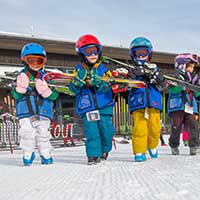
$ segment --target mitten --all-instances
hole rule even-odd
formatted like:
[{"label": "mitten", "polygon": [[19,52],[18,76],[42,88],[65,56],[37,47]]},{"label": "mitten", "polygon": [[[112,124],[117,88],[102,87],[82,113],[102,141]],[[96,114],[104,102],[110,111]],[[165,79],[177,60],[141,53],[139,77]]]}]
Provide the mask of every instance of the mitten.
[{"label": "mitten", "polygon": [[143,67],[141,66],[136,67],[133,71],[133,73],[137,76],[145,76],[145,71]]},{"label": "mitten", "polygon": [[46,98],[50,96],[52,92],[50,88],[48,86],[45,80],[37,79],[36,78],[36,82],[35,85],[36,89],[38,92],[42,97]]},{"label": "mitten", "polygon": [[77,72],[76,76],[72,81],[72,83],[76,86],[80,88],[84,86],[86,84],[85,80],[87,76],[87,70],[82,68],[80,68]]},{"label": "mitten", "polygon": [[98,88],[98,86],[99,88],[102,82],[101,78],[99,77],[96,70],[94,68],[92,71],[91,69],[90,78],[89,80],[91,81],[89,81],[91,86],[94,86]]},{"label": "mitten", "polygon": [[27,89],[29,85],[29,79],[25,73],[21,73],[19,76],[18,74],[17,81],[16,91],[23,94],[26,93]]}]

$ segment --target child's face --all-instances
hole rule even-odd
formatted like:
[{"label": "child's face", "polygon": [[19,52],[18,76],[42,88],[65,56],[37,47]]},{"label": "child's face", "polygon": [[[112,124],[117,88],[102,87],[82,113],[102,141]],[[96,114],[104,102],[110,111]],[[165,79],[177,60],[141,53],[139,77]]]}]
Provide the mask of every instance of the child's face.
[{"label": "child's face", "polygon": [[193,63],[188,63],[186,67],[185,71],[188,71],[192,73],[194,70],[195,64]]},{"label": "child's face", "polygon": [[89,63],[93,64],[97,62],[99,56],[97,55],[92,55],[90,56],[86,56],[86,58],[89,62]]},{"label": "child's face", "polygon": [[36,66],[38,65],[30,66],[29,64],[30,69],[32,69],[34,71],[39,71],[41,68],[41,66]]},{"label": "child's face", "polygon": [[148,60],[148,56],[144,56],[143,58],[143,56],[139,56],[138,58],[137,56],[137,60],[141,61],[140,60],[142,61],[143,60]]},{"label": "child's face", "polygon": [[132,50],[132,52],[133,56],[137,59],[136,60],[140,62],[140,61],[143,62],[147,62],[149,59],[150,49],[146,47],[139,47],[137,48]]},{"label": "child's face", "polygon": [[27,63],[30,68],[31,69],[35,71],[37,71],[41,69],[44,64],[46,60],[46,58],[42,56],[32,55],[26,55],[28,56],[24,57],[24,61]]}]

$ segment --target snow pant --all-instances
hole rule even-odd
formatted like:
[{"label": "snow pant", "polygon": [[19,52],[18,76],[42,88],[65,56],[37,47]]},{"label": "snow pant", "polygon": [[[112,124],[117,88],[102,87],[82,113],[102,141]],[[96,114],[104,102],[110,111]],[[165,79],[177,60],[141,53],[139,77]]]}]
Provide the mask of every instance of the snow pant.
[{"label": "snow pant", "polygon": [[19,130],[20,142],[20,147],[23,151],[28,152],[34,152],[36,146],[41,156],[42,155],[46,153],[49,153],[52,149],[50,142],[51,135],[50,134],[49,129],[50,125],[50,121],[48,118],[44,117],[40,117],[40,118],[36,127],[33,127],[31,120],[31,118],[24,118],[19,120],[19,124],[20,126]]},{"label": "snow pant", "polygon": [[101,113],[100,118],[100,119],[101,120],[97,121],[88,122],[86,117],[85,115],[81,118],[83,118],[85,133],[86,141],[85,146],[86,144],[86,153],[87,157],[99,157],[104,153],[111,151],[112,147],[112,139],[114,135],[115,131],[112,121],[112,116],[110,115],[102,115]]},{"label": "snow pant", "polygon": [[169,143],[170,147],[175,148],[173,147],[178,147],[180,143],[180,136],[182,129],[182,125],[184,125],[184,129],[188,132],[188,137],[189,147],[193,147],[198,146],[199,142],[199,131],[198,122],[195,118],[195,115],[186,113],[183,111],[176,111],[171,113],[171,133],[169,139]]},{"label": "snow pant", "polygon": [[134,125],[132,133],[132,146],[133,152],[134,154],[141,153],[146,153],[147,149],[150,149],[155,148],[158,146],[160,135],[161,126],[160,121],[160,110],[153,108],[149,108],[148,111],[149,117],[147,120],[145,117],[145,109],[143,109],[137,110],[133,112],[133,119]]},{"label": "snow pant", "polygon": [[164,139],[161,133],[160,136],[161,145],[164,145],[165,143]]},{"label": "snow pant", "polygon": [[[184,124],[183,139],[182,137],[183,141],[187,140],[188,142],[189,138],[189,133],[188,133],[190,128],[189,125],[189,123],[184,123]],[[198,130],[198,134],[196,131],[196,137],[195,135],[196,139],[196,146],[199,147],[200,145],[200,138],[199,127]],[[197,129],[197,126],[199,126],[198,123],[198,115],[194,114],[196,115],[194,117],[197,122],[195,124],[197,125],[195,125]]]}]

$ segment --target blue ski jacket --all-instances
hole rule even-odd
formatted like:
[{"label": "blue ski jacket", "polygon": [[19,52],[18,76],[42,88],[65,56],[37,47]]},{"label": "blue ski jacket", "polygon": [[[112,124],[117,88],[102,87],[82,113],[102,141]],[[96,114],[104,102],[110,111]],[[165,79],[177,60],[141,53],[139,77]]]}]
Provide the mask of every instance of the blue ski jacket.
[{"label": "blue ski jacket", "polygon": [[[97,91],[99,90],[95,87],[93,87],[83,86],[80,90],[80,91],[76,96],[76,110],[77,114],[82,115],[87,112],[98,109],[101,109],[109,106],[113,106],[112,94],[112,90],[111,87],[110,87],[104,91]],[[97,69],[97,73],[99,77],[103,77],[104,74],[108,71],[107,67],[103,64],[100,64]],[[83,64],[80,64],[75,67],[76,71],[84,66],[81,65]]]}]

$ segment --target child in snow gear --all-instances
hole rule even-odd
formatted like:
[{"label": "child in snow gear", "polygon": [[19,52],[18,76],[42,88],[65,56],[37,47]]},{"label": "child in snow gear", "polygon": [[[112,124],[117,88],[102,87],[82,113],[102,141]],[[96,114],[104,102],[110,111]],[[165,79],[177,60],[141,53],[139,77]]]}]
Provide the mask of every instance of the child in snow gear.
[{"label": "child in snow gear", "polygon": [[151,42],[147,39],[143,37],[138,37],[133,40],[130,45],[130,50],[129,52],[133,62],[137,67],[134,69],[132,69],[132,73],[134,73],[136,77],[136,80],[142,80],[147,84],[147,88],[134,89],[130,90],[128,99],[130,111],[131,111],[133,115],[134,125],[132,133],[132,147],[135,161],[138,162],[145,161],[146,157],[147,149],[151,158],[158,158],[158,152],[157,147],[159,142],[161,125],[160,124],[160,112],[162,109],[162,97],[158,87],[159,85],[163,86],[163,78],[160,73],[159,67],[155,64],[151,64],[150,62],[153,52],[153,48]]},{"label": "child in snow gear", "polygon": [[79,38],[76,44],[76,50],[81,60],[81,63],[75,67],[76,77],[70,82],[69,87],[72,92],[76,94],[76,112],[80,115],[83,120],[84,124],[86,140],[86,152],[88,159],[88,164],[94,164],[100,162],[100,158],[107,159],[108,155],[112,148],[112,138],[115,132],[112,121],[113,107],[112,93],[111,86],[107,83],[101,80],[100,78],[106,76],[110,77],[112,74],[108,69],[100,60],[102,53],[102,47],[99,41],[95,36],[87,34]]},{"label": "child in snow gear", "polygon": [[[22,48],[21,55],[21,59],[24,65],[24,68],[20,72],[17,78],[16,88],[11,92],[16,101],[16,114],[19,119],[20,127],[19,131],[20,139],[20,146],[23,151],[23,162],[25,166],[31,165],[35,157],[35,145],[37,146],[40,156],[42,164],[53,164],[53,159],[51,153],[50,134],[49,132],[50,122],[53,116],[53,101],[58,97],[58,93],[50,89],[45,81],[42,79],[45,74],[44,65],[47,59],[47,55],[44,48],[40,45],[36,43],[28,43]],[[31,81],[35,81],[35,87],[30,86],[29,83]]]},{"label": "child in snow gear", "polygon": [[[194,92],[190,90],[186,90],[178,86],[171,86],[169,89],[168,108],[168,112],[171,119],[171,133],[169,139],[169,143],[171,150],[172,155],[178,155],[179,151],[178,147],[180,142],[180,136],[182,129],[182,125],[184,125],[184,130],[188,132],[189,136],[188,145],[190,149],[190,155],[196,155],[196,147],[199,142],[199,136],[198,123],[196,119],[195,113],[198,113],[197,103],[195,97],[199,96],[200,93]],[[195,66],[198,62],[197,55],[188,53],[186,54],[181,54],[175,57],[175,68],[177,71],[176,77],[180,79],[188,82],[194,85],[198,83],[198,74],[196,73]]]}]

